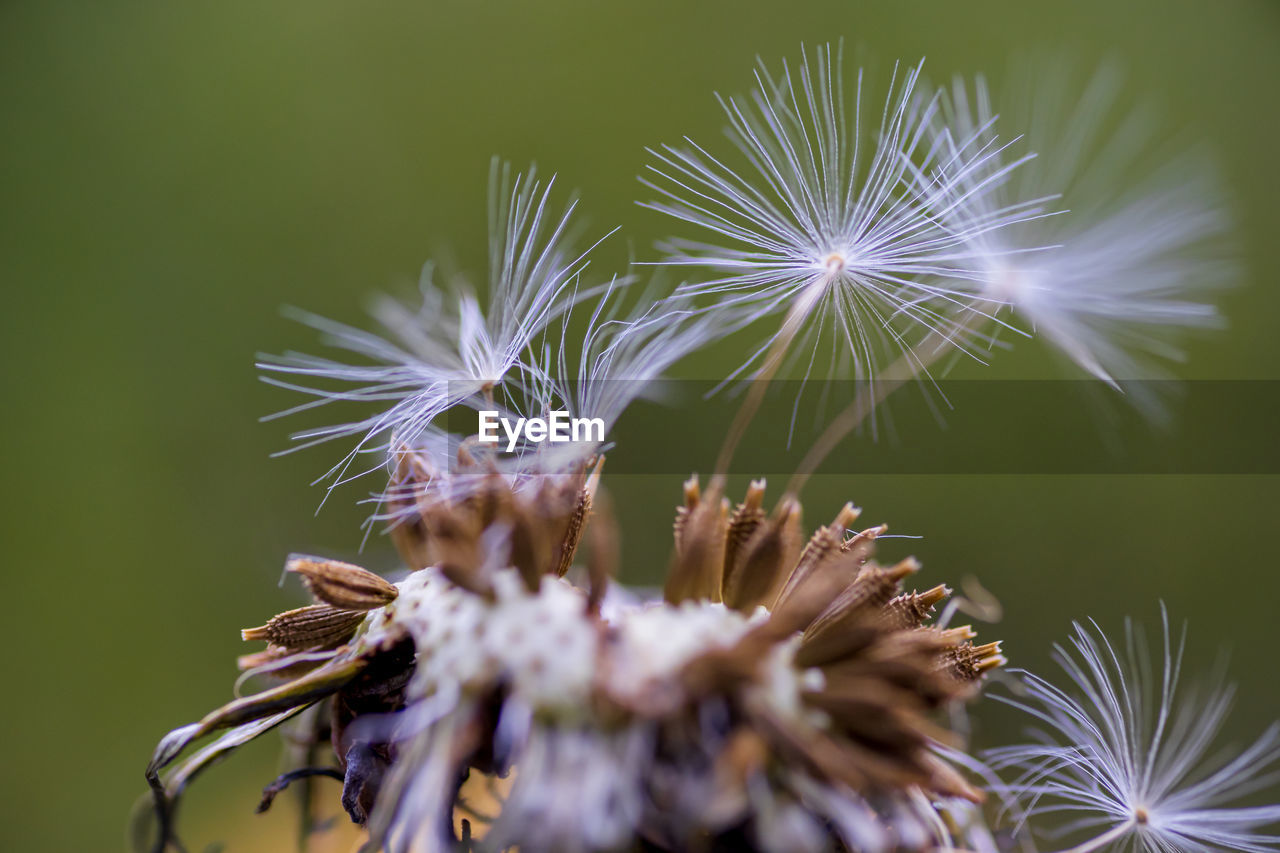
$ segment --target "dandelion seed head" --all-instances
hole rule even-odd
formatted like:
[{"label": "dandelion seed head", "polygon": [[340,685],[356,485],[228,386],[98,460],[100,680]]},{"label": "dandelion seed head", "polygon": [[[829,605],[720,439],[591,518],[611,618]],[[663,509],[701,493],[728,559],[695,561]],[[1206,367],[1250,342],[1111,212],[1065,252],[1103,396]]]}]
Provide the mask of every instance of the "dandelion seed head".
[{"label": "dandelion seed head", "polygon": [[580,282],[588,254],[571,249],[577,229],[572,202],[557,215],[552,205],[553,179],[540,183],[534,170],[514,175],[509,165],[495,160],[491,169],[488,286],[484,301],[463,287],[447,293],[434,283],[432,265],[425,266],[420,284],[421,304],[416,308],[386,297],[376,302],[372,312],[381,330],[375,333],[297,311],[293,316],[324,333],[325,342],[351,360],[290,354],[261,361],[265,381],[308,396],[310,400],[275,417],[326,406],[360,403],[376,411],[357,419],[294,433],[295,450],[339,439],[354,439],[355,446],[321,478],[331,488],[393,463],[406,449],[419,450],[435,469],[448,464],[441,450],[454,444],[438,420],[453,407],[523,406],[532,388],[544,382],[536,348],[540,335],[593,290]]},{"label": "dandelion seed head", "polygon": [[[1083,83],[1070,71],[1022,69],[1015,77],[1023,82],[997,101],[981,77],[972,84],[958,79],[947,93],[935,122],[935,137],[943,149],[958,154],[971,145],[993,150],[998,144],[991,130],[1000,104],[1002,125],[1026,128],[1022,145],[1037,155],[1015,172],[987,182],[987,189],[946,212],[952,228],[966,231],[975,276],[959,279],[998,308],[1007,306],[1035,334],[1091,375],[1108,382],[1164,377],[1168,364],[1182,360],[1180,341],[1190,329],[1212,327],[1221,322],[1208,297],[1234,276],[1225,240],[1230,224],[1210,159],[1197,149],[1170,154],[1157,144],[1157,124],[1147,112],[1123,103],[1119,73],[1105,65]],[[995,231],[972,227],[972,217],[1021,202],[1029,213],[1020,221]],[[978,173],[993,176],[1013,154],[1011,150],[987,158]],[[943,190],[964,195],[966,182],[977,188],[972,176]]]},{"label": "dandelion seed head", "polygon": [[847,253],[838,251],[833,251],[824,258],[822,266],[826,273],[832,276],[842,275],[846,270],[847,266],[851,263],[851,259],[847,257]]},{"label": "dandelion seed head", "polygon": [[1042,289],[1038,282],[1034,270],[1025,265],[1010,263],[998,258],[994,258],[984,266],[984,280],[982,284],[982,293],[992,301],[1019,306],[1024,310],[1034,311],[1037,291]]},{"label": "dandelion seed head", "polygon": [[[841,50],[825,46],[804,54],[796,68],[785,63],[777,75],[760,63],[756,88],[748,97],[722,99],[737,160],[713,153],[695,143],[652,151],[656,161],[643,181],[661,197],[647,206],[699,228],[711,241],[672,240],[665,263],[690,269],[692,279],[679,290],[689,297],[714,299],[715,312],[736,312],[744,325],[773,314],[788,313],[803,333],[794,351],[817,345],[817,323],[833,319],[835,338],[860,377],[872,377],[883,354],[905,351],[920,333],[952,333],[975,303],[949,280],[973,275],[966,263],[974,254],[967,241],[977,231],[995,231],[1023,215],[1021,209],[988,205],[961,215],[954,208],[968,207],[1006,173],[988,167],[992,152],[966,144],[940,161],[928,137],[938,109],[937,99],[924,91],[919,66],[895,67],[882,107],[870,103],[861,71],[846,78]],[[944,219],[968,218],[962,227],[946,227]],[[921,191],[917,179],[934,185]]]},{"label": "dandelion seed head", "polygon": [[[1022,694],[999,698],[1036,718],[1035,741],[989,751],[993,769],[1017,771],[1017,778],[996,790],[1019,799],[1030,817],[1062,815],[1072,818],[1061,828],[1064,833],[1095,832],[1122,848],[1154,853],[1210,853],[1227,850],[1263,853],[1280,849],[1280,834],[1266,834],[1265,827],[1280,823],[1280,805],[1237,806],[1240,799],[1280,784],[1280,725],[1273,726],[1249,746],[1231,753],[1216,746],[1230,706],[1234,689],[1217,681],[1197,691],[1180,685],[1185,634],[1172,635],[1166,613],[1162,613],[1162,655],[1158,665],[1150,659],[1145,633],[1127,621],[1122,645],[1114,645],[1096,625],[1075,625],[1070,647],[1056,647],[1056,658],[1069,680],[1065,688],[1029,673],[1022,673]],[[1079,850],[1097,849],[1086,841]]]}]

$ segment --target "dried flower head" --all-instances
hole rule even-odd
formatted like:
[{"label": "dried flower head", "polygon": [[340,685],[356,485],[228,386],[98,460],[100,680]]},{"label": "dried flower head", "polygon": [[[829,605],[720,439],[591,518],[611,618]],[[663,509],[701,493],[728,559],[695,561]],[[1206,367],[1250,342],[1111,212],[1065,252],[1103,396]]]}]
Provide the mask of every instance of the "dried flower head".
[{"label": "dried flower head", "polygon": [[[268,788],[268,799],[300,774],[341,776],[345,810],[370,831],[373,847],[396,851],[453,849],[456,821],[477,778],[501,779],[496,814],[467,826],[490,849],[613,850],[643,843],[665,849],[744,844],[770,851],[821,850],[834,843],[850,850],[923,849],[953,840],[938,812],[982,797],[948,758],[950,735],[932,720],[932,711],[971,697],[985,672],[1004,663],[997,643],[974,645],[972,629],[928,627],[932,608],[950,593],[945,587],[903,592],[901,584],[920,569],[913,559],[882,567],[872,557],[881,526],[850,532],[858,513],[850,504],[805,541],[797,501],[787,497],[770,514],[762,511],[764,484],[757,481],[732,513],[719,490],[687,483],[664,600],[602,609],[610,580],[594,567],[585,589],[560,577],[574,546],[576,529],[545,495],[531,501],[494,476],[491,490],[423,509],[423,550],[434,561],[394,586],[394,600],[370,610],[325,603],[283,614],[244,636],[270,642],[266,671],[292,680],[224,707],[165,738],[150,767],[167,843],[183,782],[207,762],[315,703],[327,702],[337,765],[297,769]],[[392,594],[358,567],[301,557],[290,564],[318,591],[338,587],[360,607]],[[193,739],[223,728],[229,733],[161,779],[158,773]],[[323,608],[324,620],[298,614]]]},{"label": "dried flower head", "polygon": [[1092,832],[1096,836],[1071,848],[1076,853],[1106,848],[1154,853],[1209,853],[1226,850],[1253,853],[1280,850],[1280,835],[1263,833],[1265,826],[1280,823],[1280,804],[1246,807],[1232,804],[1252,794],[1273,788],[1280,779],[1280,724],[1274,725],[1249,747],[1233,753],[1219,751],[1215,745],[1231,704],[1234,689],[1219,682],[1196,692],[1179,686],[1186,630],[1175,639],[1171,635],[1167,613],[1162,611],[1163,656],[1158,669],[1149,658],[1144,632],[1126,620],[1123,648],[1117,649],[1098,627],[1075,624],[1070,649],[1055,645],[1057,661],[1070,679],[1066,690],[1030,673],[1023,673],[1021,698],[998,697],[1038,719],[1035,742],[991,750],[992,768],[1021,771],[1005,790],[1020,799],[1031,816],[1063,813],[1074,818],[1063,827],[1063,833]]}]

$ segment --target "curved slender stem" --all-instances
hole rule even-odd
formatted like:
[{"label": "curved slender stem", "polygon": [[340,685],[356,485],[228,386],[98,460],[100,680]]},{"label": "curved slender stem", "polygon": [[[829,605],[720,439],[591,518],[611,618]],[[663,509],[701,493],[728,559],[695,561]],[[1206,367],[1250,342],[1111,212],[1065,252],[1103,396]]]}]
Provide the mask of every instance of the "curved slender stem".
[{"label": "curved slender stem", "polygon": [[1136,824],[1134,818],[1130,819],[1114,827],[1109,831],[1076,846],[1056,852],[1057,853],[1092,853],[1121,838],[1133,829]]},{"label": "curved slender stem", "polygon": [[949,333],[935,330],[918,345],[905,352],[877,377],[863,385],[854,401],[831,421],[803,458],[788,484],[785,494],[796,495],[830,452],[853,430],[858,427],[887,396],[907,382],[923,374],[944,355],[949,353],[959,346],[957,340],[969,332],[985,315],[975,310],[967,320]]},{"label": "curved slender stem", "polygon": [[814,279],[804,290],[789,310],[776,336],[767,351],[760,371],[752,378],[749,390],[731,425],[717,460],[713,473],[717,477],[726,476],[734,453],[744,434],[748,425],[758,411],[768,384],[777,373],[787,349],[799,331],[802,324],[834,277],[835,272],[828,272]]}]

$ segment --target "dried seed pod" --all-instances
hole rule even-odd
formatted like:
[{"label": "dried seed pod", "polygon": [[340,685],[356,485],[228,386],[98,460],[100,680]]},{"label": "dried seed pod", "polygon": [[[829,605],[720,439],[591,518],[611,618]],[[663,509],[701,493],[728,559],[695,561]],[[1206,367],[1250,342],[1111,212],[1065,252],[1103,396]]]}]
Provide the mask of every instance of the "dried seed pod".
[{"label": "dried seed pod", "polygon": [[389,524],[388,533],[401,557],[411,570],[419,570],[434,563],[429,532],[418,504],[418,498],[432,479],[432,473],[422,456],[403,445],[395,453],[396,466],[385,491],[385,511],[393,521]]},{"label": "dried seed pod", "polygon": [[999,641],[976,646],[967,641],[943,654],[939,665],[941,669],[961,682],[975,682],[987,671],[1002,666],[1007,662],[1001,653],[1001,645]]},{"label": "dried seed pod", "polygon": [[286,571],[301,575],[310,592],[319,602],[343,609],[365,611],[386,605],[397,598],[398,592],[395,586],[379,576],[358,566],[339,561],[303,555],[292,555],[286,563]]},{"label": "dried seed pod", "polygon": [[684,530],[690,515],[700,503],[701,495],[698,474],[694,474],[682,484],[684,500],[683,506],[678,507],[676,517],[673,526],[673,538],[675,546],[678,550],[682,546]]},{"label": "dried seed pod", "polygon": [[[347,812],[381,844],[404,786],[429,773],[448,784],[470,770],[487,774],[512,765],[525,791],[565,784],[554,765],[580,743],[599,744],[598,767],[622,773],[636,749],[654,808],[620,831],[670,849],[739,848],[743,829],[780,806],[822,831],[828,808],[860,808],[888,830],[925,831],[898,811],[907,796],[977,798],[974,791],[934,749],[940,743],[962,748],[940,724],[939,707],[972,695],[984,672],[1004,662],[997,643],[975,646],[973,629],[920,627],[948,588],[901,594],[901,581],[919,568],[910,558],[888,568],[869,562],[881,525],[844,538],[858,511],[850,504],[808,539],[800,532],[801,504],[787,495],[768,516],[763,512],[764,482],[755,480],[732,515],[719,477],[704,490],[691,478],[675,526],[676,554],[663,603],[601,608],[618,547],[603,494],[593,528],[583,531],[595,497],[595,477],[582,468],[539,480],[500,476],[471,460],[469,472],[448,472],[414,498],[435,562],[400,585],[392,601],[385,581],[354,566],[297,556],[289,564],[326,603],[283,614],[244,636],[269,641],[268,650],[240,659],[254,674],[291,676],[315,667],[291,685],[210,719],[218,725],[264,713],[293,714],[296,705],[332,694],[330,723]],[[440,695],[461,696],[447,716],[404,741],[381,742],[359,719],[396,711]],[[496,838],[540,850],[573,847],[575,837],[527,823]],[[547,575],[564,571],[582,535],[592,537],[584,591]],[[533,712],[527,733],[505,742],[495,728],[510,700]],[[203,727],[185,727],[164,743],[148,777],[159,792],[158,770]],[[450,805],[442,800],[410,830],[446,826]],[[203,751],[169,776],[176,790],[205,760]],[[336,665],[355,656],[365,668],[359,677]],[[547,762],[520,751],[520,741],[546,750]],[[363,609],[377,601],[380,609],[362,629]],[[567,720],[575,733],[573,745],[559,738]],[[256,729],[233,732],[235,743],[255,735]],[[762,601],[775,605],[768,615],[753,612]],[[168,800],[157,799],[162,817],[170,813]]]},{"label": "dried seed pod", "polygon": [[612,502],[607,492],[601,492],[597,517],[587,532],[589,543],[586,571],[588,592],[587,611],[597,615],[609,585],[616,576],[619,559],[619,539],[616,516],[613,511]]},{"label": "dried seed pod", "polygon": [[557,549],[555,560],[556,572],[559,577],[563,577],[570,568],[591,512],[593,498],[591,492],[586,488],[582,488],[578,493],[574,508],[565,525],[565,533]]},{"label": "dried seed pod", "polygon": [[484,529],[466,504],[447,504],[440,502],[427,509],[426,520],[432,534],[432,549],[436,560],[435,564],[448,579],[460,587],[487,596],[491,594],[491,584],[480,572],[483,556],[480,546],[480,537]]},{"label": "dried seed pod", "polygon": [[889,569],[871,565],[865,566],[854,579],[806,629],[797,656],[797,663],[803,666],[818,666],[855,652],[875,636],[890,630],[884,619],[884,609],[897,591],[902,579],[920,569],[919,563],[912,558],[907,558]]},{"label": "dried seed pod", "polygon": [[506,530],[507,562],[518,569],[527,589],[534,592],[540,584],[542,575],[552,569],[552,543],[548,535],[548,527],[544,513],[539,506],[515,499],[513,495],[508,495],[498,515],[498,522]]},{"label": "dried seed pod", "polygon": [[558,536],[559,540],[553,562],[558,576],[563,577],[571,566],[591,514],[595,494],[599,486],[604,457],[596,457],[588,475],[585,468],[572,480],[572,486],[567,489],[565,497],[560,499],[560,503],[565,503],[573,507],[559,524],[550,525],[553,530],[564,530],[563,535]]},{"label": "dried seed pod", "polygon": [[715,601],[720,599],[728,523],[729,501],[722,497],[720,487],[714,481],[705,496],[700,495],[696,477],[686,483],[686,504],[678,514],[676,525],[676,551],[664,589],[664,598],[671,603],[702,599]]},{"label": "dried seed pod", "polygon": [[736,506],[730,518],[726,542],[722,588],[722,597],[727,602],[734,602],[736,589],[741,586],[741,578],[738,574],[743,564],[744,547],[767,516],[762,507],[766,484],[763,478],[750,483],[744,500]]},{"label": "dried seed pod", "polygon": [[869,560],[874,553],[875,540],[889,529],[887,524],[882,524],[861,531],[842,543],[841,551],[849,555],[860,565]]},{"label": "dried seed pod", "polygon": [[901,629],[920,627],[930,616],[935,605],[951,595],[951,589],[945,585],[939,585],[926,591],[906,593],[893,598],[885,607],[886,622],[890,627]]},{"label": "dried seed pod", "polygon": [[748,612],[760,605],[773,602],[799,557],[804,540],[801,528],[801,509],[799,503],[791,499],[785,499],[763,523],[758,524],[750,537],[736,554],[730,576],[726,577],[723,585],[726,604],[738,610]]},{"label": "dried seed pod", "polygon": [[[832,523],[817,529],[806,544],[796,564],[771,609],[778,611],[785,607],[789,599],[796,595],[800,589],[821,573],[827,572],[836,562],[834,558],[846,556],[842,546],[846,529],[860,515],[860,510],[851,503],[845,503]],[[840,559],[841,566],[852,569],[846,581],[851,579],[857,568],[856,562],[846,559]]]},{"label": "dried seed pod", "polygon": [[956,634],[928,629],[917,629],[910,631],[895,631],[881,634],[874,642],[867,643],[853,654],[837,658],[820,665],[827,683],[834,684],[844,680],[877,679],[881,684],[915,692],[929,707],[936,707],[964,693],[966,688],[959,680],[945,676],[941,659],[962,641],[964,629],[960,629]]},{"label": "dried seed pod", "polygon": [[365,612],[344,609],[325,604],[317,604],[284,612],[273,617],[263,626],[241,630],[242,638],[247,641],[264,641],[292,650],[329,648],[341,644],[350,638],[365,617]]}]

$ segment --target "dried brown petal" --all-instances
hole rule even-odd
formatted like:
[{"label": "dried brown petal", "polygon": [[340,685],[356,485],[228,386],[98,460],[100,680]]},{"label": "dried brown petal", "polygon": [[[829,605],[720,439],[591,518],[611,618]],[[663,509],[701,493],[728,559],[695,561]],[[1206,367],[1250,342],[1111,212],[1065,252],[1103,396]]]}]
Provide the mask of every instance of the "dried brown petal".
[{"label": "dried brown petal", "polygon": [[922,760],[930,772],[928,787],[938,794],[962,798],[979,805],[983,802],[984,796],[982,792],[971,785],[950,765],[935,755],[926,754]]},{"label": "dried brown petal", "polygon": [[[552,541],[548,535],[548,512],[540,505],[541,501],[529,502],[518,500],[508,493],[505,497],[498,521],[503,524],[506,532],[507,562],[518,570],[529,592],[536,592],[541,583],[542,575],[552,570]],[[546,510],[550,510],[553,497],[544,495]]]},{"label": "dried brown petal", "polygon": [[486,596],[493,594],[489,578],[482,577],[480,571],[483,555],[480,545],[480,536],[483,531],[471,507],[465,504],[442,504],[433,505],[428,511],[427,522],[432,534],[432,548],[435,559],[434,565],[452,582],[462,588]]},{"label": "dried brown petal", "polygon": [[747,789],[751,781],[763,772],[768,758],[768,746],[761,734],[746,726],[741,726],[730,734],[722,751],[717,755],[713,771],[715,780],[714,795],[703,811],[703,824],[713,830],[729,826],[740,821],[749,804]]},{"label": "dried brown petal", "polygon": [[915,746],[900,750],[885,750],[875,749],[852,740],[784,720],[771,713],[754,707],[752,717],[771,743],[809,767],[820,777],[843,783],[857,791],[865,792],[879,788],[904,788],[914,785],[929,785],[934,771],[925,761],[927,753]]},{"label": "dried brown petal", "polygon": [[420,516],[400,518],[388,528],[388,533],[401,558],[410,569],[416,571],[432,565],[435,560],[430,545],[430,539],[427,527]]},{"label": "dried brown petal", "polygon": [[772,645],[779,639],[766,629],[757,629],[747,632],[732,645],[727,647],[712,647],[690,659],[680,672],[678,681],[684,692],[691,697],[702,697],[716,692],[723,693],[729,692],[755,679],[759,671],[761,662]]},{"label": "dried brown petal", "polygon": [[311,704],[339,690],[365,668],[367,662],[361,658],[335,659],[306,675],[274,688],[249,696],[236,699],[207,714],[198,722],[173,730],[159,742],[146,771],[148,781],[157,792],[164,796],[170,795],[159,778],[159,771],[172,762],[191,743],[211,732],[234,727]]},{"label": "dried brown petal", "polygon": [[941,642],[953,646],[958,646],[977,637],[976,631],[969,624],[947,629],[927,628],[921,629],[939,638]]}]

